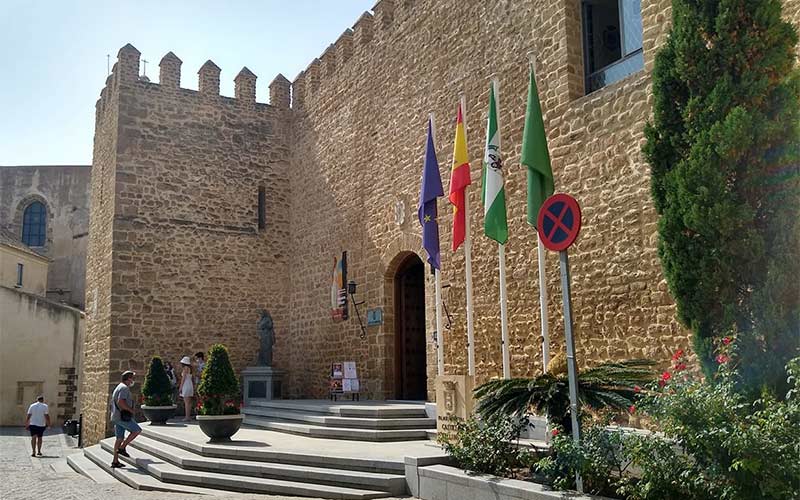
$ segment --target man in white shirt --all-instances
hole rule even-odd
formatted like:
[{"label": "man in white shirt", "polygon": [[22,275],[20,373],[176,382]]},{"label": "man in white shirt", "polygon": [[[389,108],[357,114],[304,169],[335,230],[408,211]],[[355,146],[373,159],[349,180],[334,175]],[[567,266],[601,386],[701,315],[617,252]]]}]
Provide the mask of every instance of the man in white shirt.
[{"label": "man in white shirt", "polygon": [[45,429],[50,426],[50,421],[48,405],[44,403],[44,395],[37,396],[37,401],[29,406],[25,423],[25,428],[29,429],[31,437],[32,457],[37,457],[37,444],[38,446],[38,456],[42,456],[42,449],[43,436]]}]

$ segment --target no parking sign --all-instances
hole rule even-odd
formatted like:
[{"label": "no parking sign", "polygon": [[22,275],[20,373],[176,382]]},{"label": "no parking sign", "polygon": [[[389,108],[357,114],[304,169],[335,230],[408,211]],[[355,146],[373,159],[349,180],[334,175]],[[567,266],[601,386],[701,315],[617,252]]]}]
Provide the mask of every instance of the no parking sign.
[{"label": "no parking sign", "polygon": [[[550,250],[559,252],[562,290],[568,375],[569,381],[570,411],[572,424],[572,435],[576,444],[580,443],[580,433],[578,413],[577,384],[577,376],[571,306],[569,267],[567,249],[576,239],[581,227],[581,211],[577,201],[572,197],[563,193],[559,193],[548,198],[541,206],[537,220],[537,230],[543,245]],[[576,483],[578,491],[583,491],[582,482],[580,474],[576,472]]]},{"label": "no parking sign", "polygon": [[550,197],[543,203],[538,215],[537,229],[546,248],[553,251],[559,251],[566,250],[576,239],[581,227],[581,212],[577,201],[572,197],[563,193],[559,193]]}]

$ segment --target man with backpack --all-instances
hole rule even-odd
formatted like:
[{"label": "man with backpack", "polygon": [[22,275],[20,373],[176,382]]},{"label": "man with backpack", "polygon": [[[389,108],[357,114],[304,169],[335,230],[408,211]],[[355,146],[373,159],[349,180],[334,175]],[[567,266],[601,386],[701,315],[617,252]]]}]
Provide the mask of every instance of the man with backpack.
[{"label": "man with backpack", "polygon": [[[135,383],[134,379],[135,373],[131,371],[126,371],[122,373],[121,382],[113,391],[110,405],[111,411],[111,421],[114,425],[116,439],[114,447],[114,453],[111,467],[116,468],[125,467],[118,459],[118,455],[130,457],[126,450],[127,445],[137,437],[141,433],[141,428],[136,422],[134,418],[134,401],[130,389]],[[125,431],[130,432],[126,440],[125,438]]]}]

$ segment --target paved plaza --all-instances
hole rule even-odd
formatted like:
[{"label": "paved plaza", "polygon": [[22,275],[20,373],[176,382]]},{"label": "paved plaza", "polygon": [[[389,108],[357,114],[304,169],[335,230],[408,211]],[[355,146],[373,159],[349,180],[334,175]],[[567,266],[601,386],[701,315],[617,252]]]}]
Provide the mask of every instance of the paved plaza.
[{"label": "paved plaza", "polygon": [[[82,452],[76,445],[75,440],[63,434],[50,430],[45,434],[43,449],[44,456],[40,458],[30,457],[30,439],[26,431],[20,427],[2,427],[0,431],[0,498],[4,500],[105,500],[110,498],[127,500],[150,499],[187,500],[197,496],[172,493],[139,491],[117,482],[99,484],[71,470],[65,461],[69,454]],[[281,500],[295,497],[220,492],[219,499],[254,500]]]}]

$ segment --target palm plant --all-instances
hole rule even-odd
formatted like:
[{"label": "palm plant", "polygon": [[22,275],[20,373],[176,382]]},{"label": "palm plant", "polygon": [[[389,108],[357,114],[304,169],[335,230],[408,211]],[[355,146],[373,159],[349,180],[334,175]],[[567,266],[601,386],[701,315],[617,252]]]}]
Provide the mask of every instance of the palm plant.
[{"label": "palm plant", "polygon": [[[550,421],[571,432],[571,423],[569,411],[569,387],[566,366],[566,359],[556,356],[548,367],[548,372],[534,378],[521,378],[494,380],[485,383],[475,389],[474,394],[478,402],[476,410],[484,419],[502,415],[521,417],[531,411],[549,416]],[[636,359],[619,362],[608,362],[579,372],[577,389],[579,404],[594,409],[603,409],[626,410],[633,405],[639,387],[653,381],[655,374],[653,369],[655,362],[648,360]]]}]

